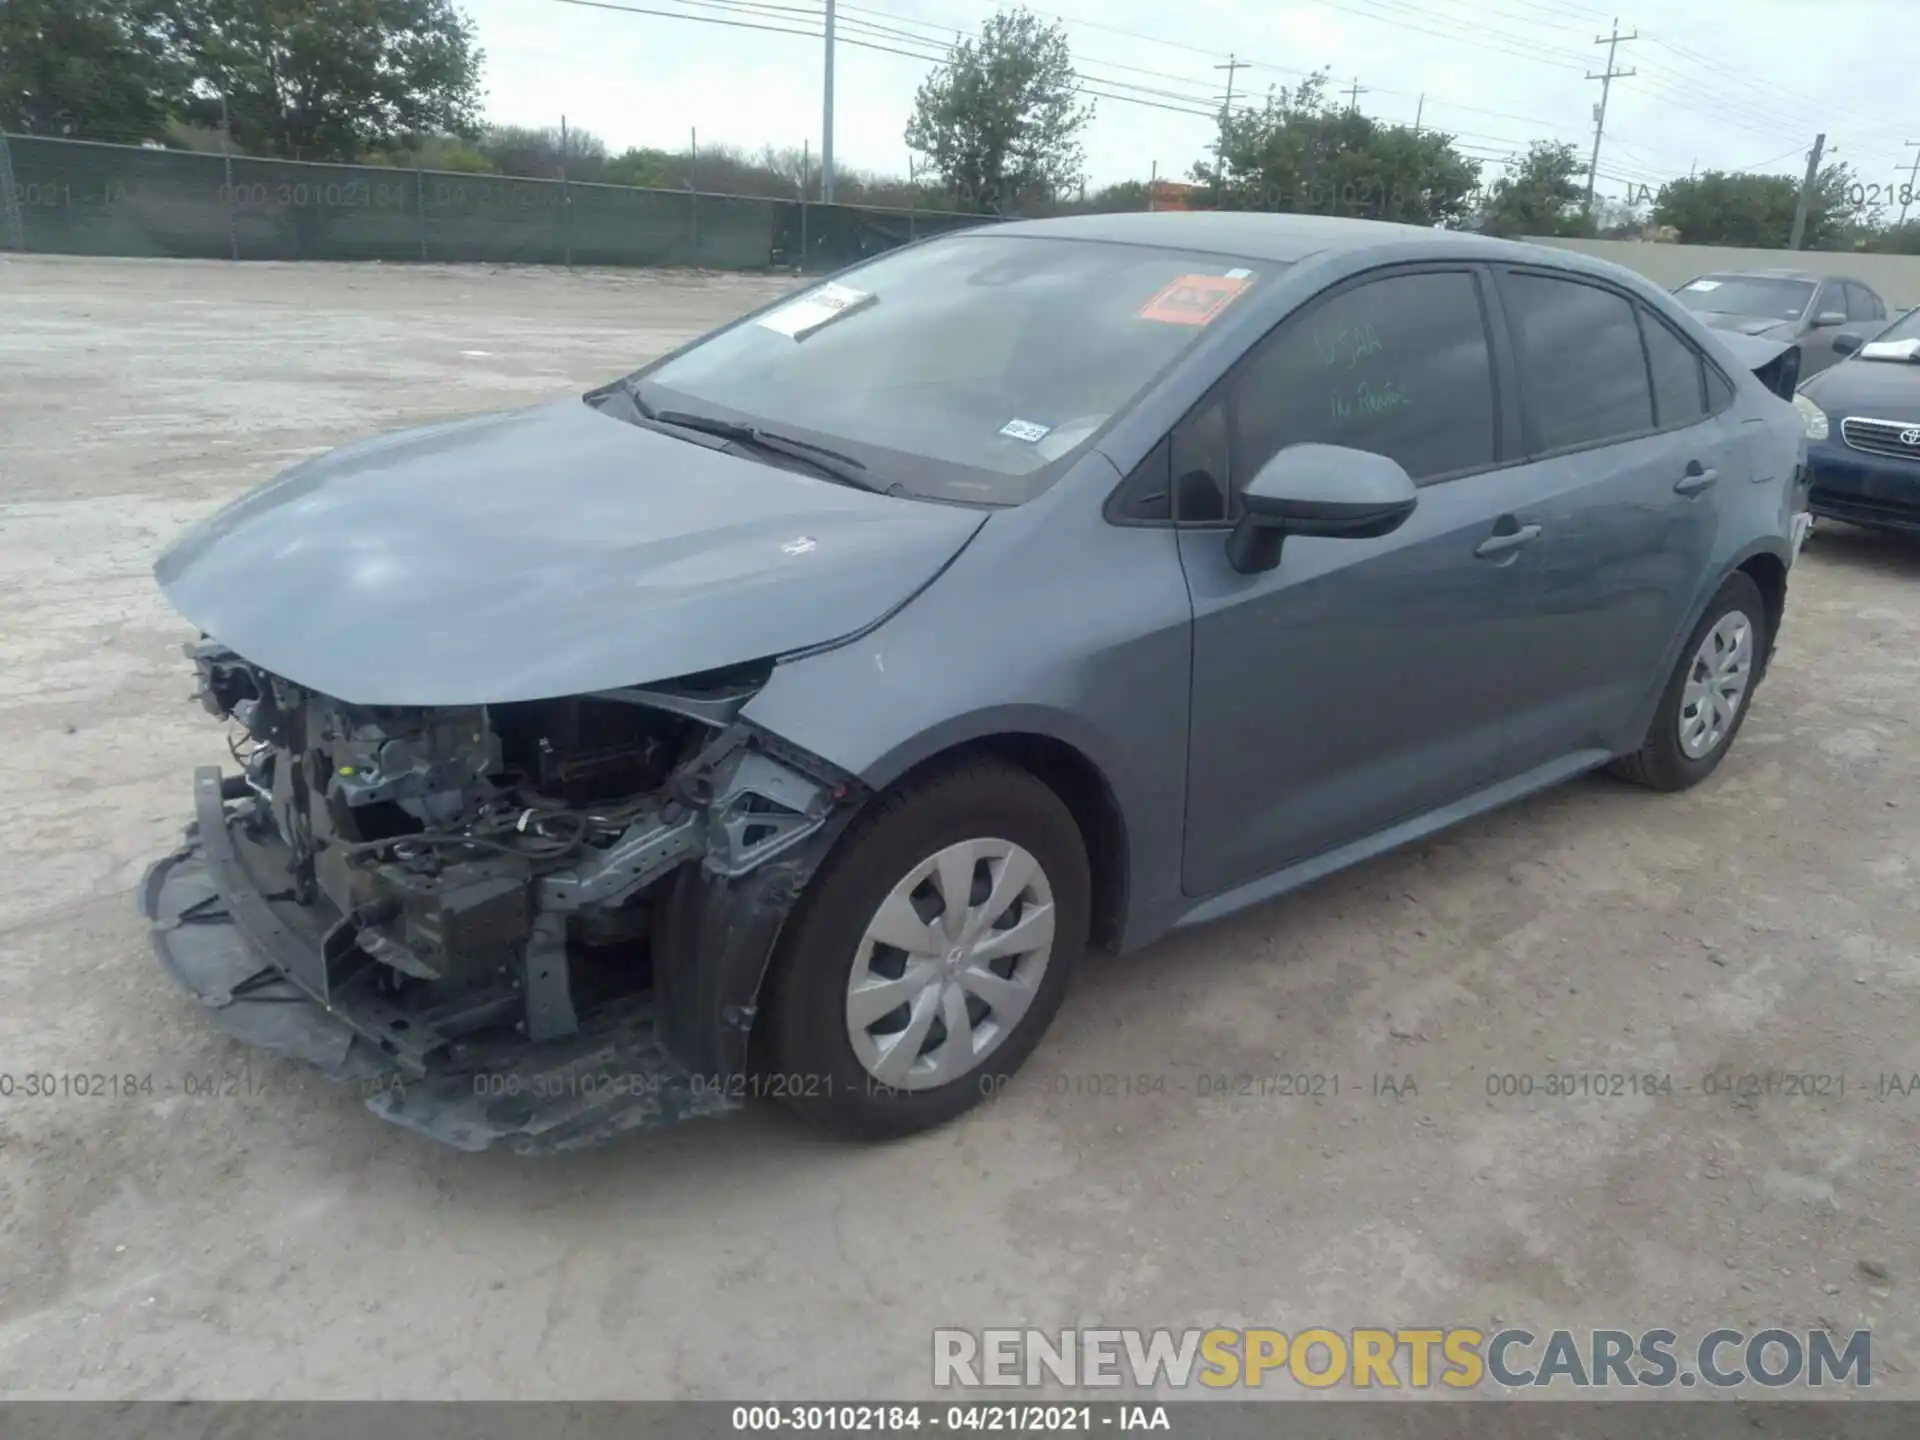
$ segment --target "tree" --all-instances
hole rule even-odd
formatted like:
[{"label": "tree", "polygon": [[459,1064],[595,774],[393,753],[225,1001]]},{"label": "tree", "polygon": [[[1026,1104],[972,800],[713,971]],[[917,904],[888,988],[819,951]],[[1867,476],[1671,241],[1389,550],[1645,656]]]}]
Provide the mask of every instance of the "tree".
[{"label": "tree", "polygon": [[1084,156],[1078,137],[1093,115],[1093,106],[1077,99],[1079,84],[1064,29],[1022,8],[997,12],[984,23],[978,39],[961,39],[950,50],[947,64],[929,76],[919,89],[904,139],[911,149],[924,156],[964,208],[1012,212],[1071,190],[1079,185]]},{"label": "tree", "polygon": [[685,159],[657,149],[631,147],[608,160],[600,178],[606,183],[628,186],[662,188],[676,184],[672,177],[676,160],[684,167]]},{"label": "tree", "polygon": [[1223,119],[1215,161],[1195,163],[1191,177],[1211,190],[1216,204],[1223,208],[1354,215],[1430,226],[1460,222],[1477,179],[1477,165],[1456,152],[1449,134],[1381,123],[1353,108],[1335,106],[1328,97],[1326,72],[1321,70],[1296,87],[1271,90],[1264,107],[1231,114]]},{"label": "tree", "polygon": [[1635,238],[1643,234],[1648,226],[1647,213],[1632,202],[1597,196],[1593,218],[1593,234],[1599,238],[1612,239]]},{"label": "tree", "polygon": [[421,136],[402,148],[371,151],[361,157],[363,163],[430,171],[482,174],[496,173],[493,162],[470,141],[461,136]]},{"label": "tree", "polygon": [[0,0],[0,128],[45,135],[133,142],[165,137],[170,110],[183,93],[186,77],[168,55],[166,30],[153,0]]},{"label": "tree", "polygon": [[475,146],[497,172],[509,176],[557,179],[564,168],[570,179],[599,180],[608,162],[606,145],[599,137],[584,129],[569,129],[564,138],[558,126],[542,128],[505,125],[488,126]]},{"label": "tree", "polygon": [[366,150],[397,145],[422,134],[474,135],[477,128],[481,52],[475,47],[472,23],[447,0],[173,0],[175,45],[195,78],[186,118],[209,124],[220,123],[223,94],[234,140],[242,150],[317,160],[350,160]]},{"label": "tree", "polygon": [[1910,220],[1902,224],[1894,224],[1877,231],[1870,239],[1864,248],[1875,252],[1914,255],[1920,255],[1920,220]]},{"label": "tree", "polygon": [[1585,235],[1593,233],[1593,220],[1582,212],[1586,166],[1579,160],[1575,146],[1569,142],[1534,141],[1525,156],[1509,163],[1505,172],[1485,191],[1478,215],[1478,226],[1483,232],[1503,236]]},{"label": "tree", "polygon": [[[1677,229],[1684,243],[1784,249],[1790,242],[1801,181],[1797,176],[1710,171],[1662,186],[1655,206],[1654,221]],[[1851,240],[1850,230],[1864,215],[1850,197],[1860,193],[1849,167],[1838,163],[1821,169],[1810,198],[1802,244],[1805,249],[1839,248]]]}]

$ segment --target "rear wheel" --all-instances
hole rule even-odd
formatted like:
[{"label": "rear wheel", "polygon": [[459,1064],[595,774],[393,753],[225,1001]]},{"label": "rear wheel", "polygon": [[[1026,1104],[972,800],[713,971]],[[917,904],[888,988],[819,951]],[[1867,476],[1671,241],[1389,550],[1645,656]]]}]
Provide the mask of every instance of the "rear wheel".
[{"label": "rear wheel", "polygon": [[1698,783],[1712,773],[1728,751],[1749,707],[1761,657],[1767,653],[1767,617],[1759,589],[1746,574],[1735,572],[1719,588],[1684,646],[1641,748],[1615,761],[1610,768],[1622,777],[1661,791],[1679,791]]},{"label": "rear wheel", "polygon": [[983,759],[908,785],[881,800],[851,828],[803,897],[770,975],[764,1062],[772,1091],[809,1119],[839,1133],[875,1138],[912,1133],[950,1120],[999,1088],[1035,1048],[1055,1013],[1086,941],[1090,903],[1089,866],[1079,828],[1059,796],[1030,773],[1004,762]]}]

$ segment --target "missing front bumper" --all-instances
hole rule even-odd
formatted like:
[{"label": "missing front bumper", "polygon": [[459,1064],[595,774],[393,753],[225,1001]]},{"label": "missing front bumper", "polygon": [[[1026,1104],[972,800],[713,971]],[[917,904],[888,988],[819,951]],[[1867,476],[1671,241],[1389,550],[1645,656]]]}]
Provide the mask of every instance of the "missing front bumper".
[{"label": "missing front bumper", "polygon": [[[631,1130],[653,1128],[737,1108],[739,1089],[723,1076],[697,1076],[670,1053],[650,997],[617,1001],[584,1020],[575,1034],[536,1043],[498,1027],[451,1034],[453,1017],[402,1013],[377,995],[370,977],[324,991],[312,983],[326,930],[337,915],[323,902],[303,906],[275,887],[284,846],[245,825],[246,801],[223,797],[220,771],[209,767],[195,773],[196,818],[180,848],[150,868],[139,891],[158,955],[173,977],[206,1007],[215,1024],[238,1040],[312,1065],[332,1079],[358,1087],[374,1113],[463,1150],[505,1147],[526,1154],[589,1147]],[[491,1000],[479,995],[460,1019],[464,1026]]]}]

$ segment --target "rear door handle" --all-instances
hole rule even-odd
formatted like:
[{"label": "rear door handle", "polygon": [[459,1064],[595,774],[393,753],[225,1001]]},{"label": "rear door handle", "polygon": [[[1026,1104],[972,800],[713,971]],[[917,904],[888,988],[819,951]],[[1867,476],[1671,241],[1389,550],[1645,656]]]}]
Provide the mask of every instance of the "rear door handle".
[{"label": "rear door handle", "polygon": [[1510,532],[1492,534],[1476,546],[1475,555],[1482,558],[1494,557],[1509,552],[1527,544],[1538,538],[1542,532],[1539,524],[1528,524]]},{"label": "rear door handle", "polygon": [[1675,492],[1680,495],[1690,497],[1701,493],[1713,486],[1719,478],[1717,468],[1702,468],[1694,461],[1683,476],[1674,486]]}]

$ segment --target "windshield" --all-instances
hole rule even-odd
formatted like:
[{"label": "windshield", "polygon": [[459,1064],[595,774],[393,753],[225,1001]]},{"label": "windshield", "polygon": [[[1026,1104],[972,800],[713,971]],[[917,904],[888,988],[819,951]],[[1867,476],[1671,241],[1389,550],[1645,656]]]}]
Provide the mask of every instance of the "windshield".
[{"label": "windshield", "polygon": [[1894,342],[1920,339],[1920,308],[1909,311],[1877,333],[1867,333],[1866,338],[1874,342]]},{"label": "windshield", "polygon": [[1813,297],[1815,285],[1813,281],[1733,275],[1718,275],[1696,278],[1676,292],[1676,297],[1690,310],[1783,320],[1797,320],[1802,316]]},{"label": "windshield", "polygon": [[639,375],[635,390],[651,408],[743,420],[759,429],[830,446],[866,466],[862,479],[876,488],[938,499],[998,505],[1019,504],[1041,491],[1098,430],[1199,339],[1209,324],[1283,266],[1276,263],[1088,241],[998,235],[981,230],[899,250],[813,288]]}]

